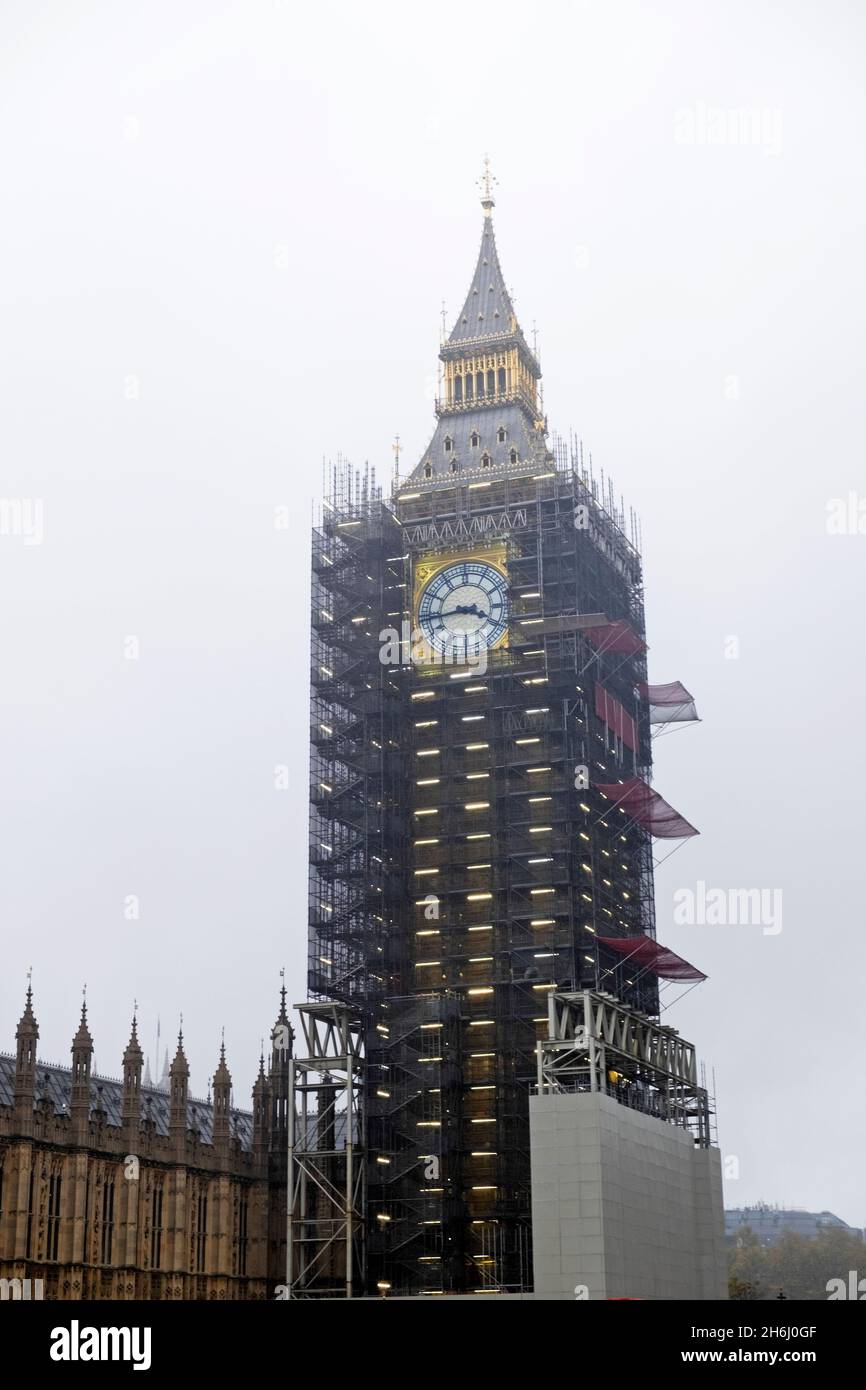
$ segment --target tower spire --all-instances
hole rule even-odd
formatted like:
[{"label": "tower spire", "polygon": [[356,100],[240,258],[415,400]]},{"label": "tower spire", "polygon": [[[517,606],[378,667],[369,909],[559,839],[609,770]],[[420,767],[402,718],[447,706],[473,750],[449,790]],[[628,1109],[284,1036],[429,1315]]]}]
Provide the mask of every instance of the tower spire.
[{"label": "tower spire", "polygon": [[487,155],[478,185],[484,215],[481,240],[468,292],[449,335],[441,342],[439,388],[436,403],[438,422],[432,438],[415,469],[395,487],[398,499],[404,487],[452,488],[463,483],[489,482],[546,470],[552,457],[539,392],[541,372],[537,357],[523,333],[499,259],[492,216],[495,180]]}]

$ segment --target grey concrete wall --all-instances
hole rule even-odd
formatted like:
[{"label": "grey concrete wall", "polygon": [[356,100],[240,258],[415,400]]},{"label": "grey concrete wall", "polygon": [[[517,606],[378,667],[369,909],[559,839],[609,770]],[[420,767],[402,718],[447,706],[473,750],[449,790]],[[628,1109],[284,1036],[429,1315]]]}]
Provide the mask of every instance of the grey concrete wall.
[{"label": "grey concrete wall", "polygon": [[586,1285],[589,1298],[726,1299],[727,1288],[720,1152],[697,1148],[688,1132],[627,1108],[606,1096],[587,1092],[533,1096],[530,1100],[534,1274],[536,1299],[575,1299],[575,1286]]}]

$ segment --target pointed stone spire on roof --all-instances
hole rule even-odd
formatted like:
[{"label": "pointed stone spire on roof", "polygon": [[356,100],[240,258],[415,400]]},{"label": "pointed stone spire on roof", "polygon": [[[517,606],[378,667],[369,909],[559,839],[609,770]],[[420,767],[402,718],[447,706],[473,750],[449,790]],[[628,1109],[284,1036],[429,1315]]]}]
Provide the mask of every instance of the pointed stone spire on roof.
[{"label": "pointed stone spire on roof", "polygon": [[79,1026],[73,1040],[73,1049],[89,1049],[92,1053],[93,1045],[93,1040],[88,1027],[87,1020],[86,991],[86,986],[85,984]]},{"label": "pointed stone spire on roof", "polygon": [[175,1056],[168,1071],[169,1077],[182,1076],[189,1077],[189,1068],[183,1047],[182,1016],[178,1036],[177,1048]]},{"label": "pointed stone spire on roof", "polygon": [[32,969],[28,969],[27,976],[27,987],[25,999],[25,1008],[17,1027],[16,1036],[19,1040],[24,1036],[33,1036],[38,1038],[38,1025],[33,1012],[32,1003]]},{"label": "pointed stone spire on roof", "polygon": [[218,1067],[214,1075],[214,1085],[231,1085],[231,1076],[227,1067],[225,1054],[224,1033],[223,1029]]},{"label": "pointed stone spire on roof", "polygon": [[[141,1063],[143,1056],[137,1033],[137,1010],[134,1009],[131,1032],[130,1038],[123,1056],[124,1063]],[[145,1084],[149,1084],[149,1073],[146,1072]]]}]

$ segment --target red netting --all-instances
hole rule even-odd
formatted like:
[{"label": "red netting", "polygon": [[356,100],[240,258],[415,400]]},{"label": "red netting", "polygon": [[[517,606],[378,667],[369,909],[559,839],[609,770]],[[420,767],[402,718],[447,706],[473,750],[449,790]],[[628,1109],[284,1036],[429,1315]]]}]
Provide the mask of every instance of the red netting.
[{"label": "red netting", "polygon": [[595,713],[632,751],[637,751],[637,734],[634,721],[620,702],[599,683],[595,683]]},{"label": "red netting", "polygon": [[698,719],[694,698],[678,680],[667,684],[655,685],[641,683],[638,687],[641,696],[648,702],[650,709],[650,724],[658,724],[693,721]]},{"label": "red netting", "polygon": [[598,789],[613,803],[654,836],[660,838],[687,838],[700,833],[691,824],[640,778],[634,777],[622,783],[608,784],[598,784]]},{"label": "red netting", "polygon": [[614,620],[584,629],[584,634],[600,652],[609,651],[617,653],[632,654],[646,650],[646,645],[626,620]]},{"label": "red netting", "polygon": [[643,935],[633,937],[598,938],[600,944],[608,947],[627,957],[642,967],[649,969],[660,978],[671,980],[685,980],[700,981],[705,980],[707,976],[673,951],[654,940]]}]

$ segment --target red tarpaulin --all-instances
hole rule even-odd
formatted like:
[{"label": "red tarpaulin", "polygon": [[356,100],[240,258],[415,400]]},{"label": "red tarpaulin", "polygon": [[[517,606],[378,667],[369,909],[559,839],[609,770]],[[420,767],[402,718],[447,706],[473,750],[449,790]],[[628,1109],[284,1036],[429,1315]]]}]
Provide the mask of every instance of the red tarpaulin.
[{"label": "red tarpaulin", "polygon": [[700,981],[705,980],[707,976],[677,954],[646,935],[632,937],[598,938],[599,944],[606,946],[627,957],[641,967],[649,969],[660,978],[671,980],[684,980]]},{"label": "red tarpaulin", "polygon": [[699,833],[693,826],[640,778],[634,777],[622,783],[598,784],[597,789],[631,818],[657,838],[684,838],[693,836]]},{"label": "red tarpaulin", "polygon": [[643,699],[648,702],[650,709],[650,724],[661,724],[693,721],[698,719],[694,698],[678,680],[667,684],[653,685],[642,683],[637,687]]},{"label": "red tarpaulin", "polygon": [[646,650],[646,645],[626,620],[608,620],[607,622],[585,629],[584,633],[600,653],[608,651],[617,653],[632,654]]},{"label": "red tarpaulin", "polygon": [[634,721],[620,702],[599,683],[595,683],[595,713],[632,751],[637,751],[637,735]]}]

